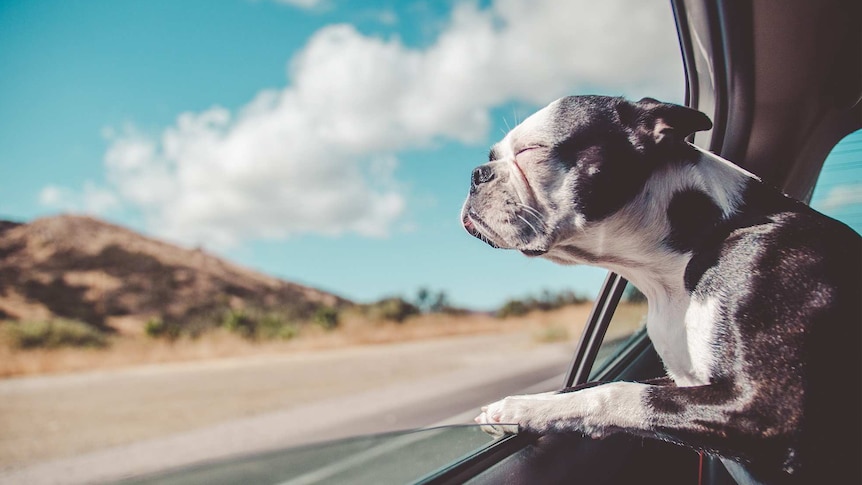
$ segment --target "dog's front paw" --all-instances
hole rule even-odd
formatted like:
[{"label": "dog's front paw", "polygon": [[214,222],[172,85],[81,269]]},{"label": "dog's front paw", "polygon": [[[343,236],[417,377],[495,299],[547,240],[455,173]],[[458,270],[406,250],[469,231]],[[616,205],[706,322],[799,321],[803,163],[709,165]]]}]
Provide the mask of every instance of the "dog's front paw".
[{"label": "dog's front paw", "polygon": [[551,426],[550,416],[545,412],[548,396],[552,393],[529,396],[511,396],[483,407],[480,414],[474,419],[490,434],[495,434],[496,429],[503,425],[509,425],[509,429],[513,429],[516,425],[518,430],[536,433],[542,433],[548,431]]},{"label": "dog's front paw", "polygon": [[481,414],[475,420],[484,426],[492,426],[504,424],[518,425],[519,431],[540,434],[551,432],[579,432],[595,438],[601,438],[618,430],[642,425],[646,418],[641,405],[641,393],[644,385],[640,384],[619,382],[607,384],[568,393],[549,393],[508,397],[482,408]]}]

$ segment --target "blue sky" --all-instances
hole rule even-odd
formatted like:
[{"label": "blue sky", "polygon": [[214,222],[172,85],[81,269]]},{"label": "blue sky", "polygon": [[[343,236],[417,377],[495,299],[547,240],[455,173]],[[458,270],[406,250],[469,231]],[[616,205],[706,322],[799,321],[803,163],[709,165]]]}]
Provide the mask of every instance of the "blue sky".
[{"label": "blue sky", "polygon": [[[63,212],[88,213],[185,246],[200,246],[249,267],[365,302],[391,295],[413,296],[420,286],[446,291],[453,303],[481,309],[492,309],[507,298],[566,288],[592,295],[605,274],[601,269],[564,267],[485,246],[461,230],[458,215],[473,167],[486,161],[488,146],[535,109],[565,94],[593,93],[683,100],[682,70],[670,9],[664,2],[565,2],[514,0],[487,2],[265,0],[19,1],[0,2],[0,218],[23,221]],[[859,180],[844,193],[830,189],[815,195],[841,209],[856,196]],[[846,169],[834,185],[846,186]]]}]

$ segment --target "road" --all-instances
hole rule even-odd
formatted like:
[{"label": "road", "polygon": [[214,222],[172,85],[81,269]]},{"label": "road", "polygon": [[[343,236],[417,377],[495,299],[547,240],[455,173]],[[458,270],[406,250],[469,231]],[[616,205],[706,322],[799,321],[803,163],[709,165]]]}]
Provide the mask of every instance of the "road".
[{"label": "road", "polygon": [[560,386],[575,343],[536,344],[526,332],[451,338],[415,342],[189,364],[155,366],[105,372],[15,379],[0,382],[0,483],[88,483],[108,481],[212,459],[363,434],[470,421],[480,405],[514,393],[544,391]]}]

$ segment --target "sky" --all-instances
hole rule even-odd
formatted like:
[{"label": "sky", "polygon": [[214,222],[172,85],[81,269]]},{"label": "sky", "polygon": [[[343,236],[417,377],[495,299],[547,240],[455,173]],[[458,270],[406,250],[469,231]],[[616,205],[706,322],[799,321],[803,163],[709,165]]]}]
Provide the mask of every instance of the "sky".
[{"label": "sky", "polygon": [[[510,298],[568,289],[593,297],[606,272],[596,268],[562,266],[489,247],[466,234],[458,220],[472,168],[486,161],[489,146],[532,112],[559,97],[571,94],[605,94],[683,102],[683,70],[669,2],[513,0],[484,1],[186,0],[108,1],[4,0],[0,10],[0,218],[24,222],[59,213],[86,213],[186,247],[199,247],[248,267],[365,303],[393,295],[413,297],[420,287],[445,292],[454,305],[491,310]],[[814,197],[839,210],[859,203],[860,180],[847,184],[847,170]]]}]

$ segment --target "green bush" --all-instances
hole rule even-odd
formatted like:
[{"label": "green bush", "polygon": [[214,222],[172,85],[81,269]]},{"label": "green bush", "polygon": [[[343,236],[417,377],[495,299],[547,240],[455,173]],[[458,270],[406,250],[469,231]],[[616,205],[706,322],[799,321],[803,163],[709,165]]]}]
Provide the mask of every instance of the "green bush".
[{"label": "green bush", "polygon": [[528,304],[521,300],[513,299],[505,302],[503,306],[497,311],[497,317],[504,318],[515,316],[520,316],[528,313],[531,309]]},{"label": "green bush", "polygon": [[314,322],[327,330],[333,330],[339,326],[339,316],[338,312],[335,308],[326,306],[321,306],[316,311],[313,317]]},{"label": "green bush", "polygon": [[275,339],[288,340],[295,338],[299,335],[299,327],[295,324],[287,324],[277,329],[277,331],[271,338]]},{"label": "green bush", "polygon": [[279,339],[284,340],[288,340],[297,336],[299,332],[298,326],[290,321],[284,314],[271,312],[263,315],[255,321],[254,328],[254,338],[258,339],[271,340]]},{"label": "green bush", "polygon": [[74,320],[62,319],[54,319],[45,321],[34,321],[10,322],[4,325],[6,336],[12,346],[16,348],[25,349],[71,347],[102,348],[108,345],[107,336],[100,330],[86,323]]},{"label": "green bush", "polygon": [[520,316],[533,311],[549,311],[558,309],[569,305],[586,303],[591,300],[566,289],[556,294],[548,290],[543,290],[538,298],[530,297],[523,299],[511,299],[506,301],[496,314],[500,318],[504,318],[514,316]]},{"label": "green bush", "polygon": [[412,316],[420,314],[419,308],[399,297],[390,297],[371,304],[367,308],[367,313],[372,319],[393,321],[400,323]]},{"label": "green bush", "polygon": [[299,326],[293,322],[289,315],[283,312],[265,312],[259,309],[228,309],[223,316],[222,326],[228,330],[250,340],[272,340],[277,339],[288,340],[296,337],[299,333]]},{"label": "green bush", "polygon": [[222,324],[227,330],[238,334],[246,338],[254,338],[256,333],[256,322],[242,309],[228,309],[225,313]]},{"label": "green bush", "polygon": [[413,305],[417,307],[421,313],[448,313],[460,310],[452,307],[449,301],[448,295],[443,291],[433,292],[425,287],[420,287],[417,291],[417,295],[414,301]]},{"label": "green bush", "polygon": [[166,321],[160,317],[156,316],[157,317],[151,317],[145,324],[144,331],[147,336],[153,338],[165,338],[172,340],[179,338],[182,329],[178,323]]}]

